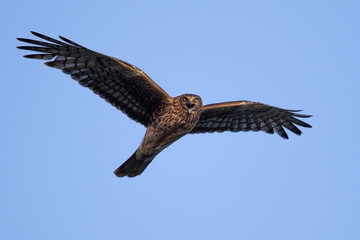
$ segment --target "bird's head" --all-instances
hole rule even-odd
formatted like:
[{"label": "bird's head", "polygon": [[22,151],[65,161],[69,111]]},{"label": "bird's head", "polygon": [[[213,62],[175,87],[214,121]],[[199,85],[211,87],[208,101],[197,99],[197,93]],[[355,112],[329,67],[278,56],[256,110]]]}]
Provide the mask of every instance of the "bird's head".
[{"label": "bird's head", "polygon": [[202,108],[202,100],[198,95],[190,94],[184,94],[175,98],[179,103],[182,108],[189,114],[193,113],[191,112],[196,112],[201,110]]}]

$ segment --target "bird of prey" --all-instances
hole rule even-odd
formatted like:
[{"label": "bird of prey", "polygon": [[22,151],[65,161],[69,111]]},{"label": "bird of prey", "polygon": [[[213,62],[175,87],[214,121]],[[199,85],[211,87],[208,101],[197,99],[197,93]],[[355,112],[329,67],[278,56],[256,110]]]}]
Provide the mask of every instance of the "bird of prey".
[{"label": "bird of prey", "polygon": [[246,131],[263,131],[271,134],[276,133],[287,140],[288,136],[283,127],[298,135],[302,133],[294,124],[311,129],[310,125],[298,119],[311,117],[311,115],[299,114],[297,110],[288,110],[252,101],[237,101],[203,105],[201,97],[194,94],[185,94],[175,97],[170,96],[148,76],[140,69],[124,61],[88,49],[66,38],[59,36],[62,41],[34,32],[30,33],[46,41],[41,41],[23,38],[17,38],[23,42],[33,44],[32,46],[18,46],[19,49],[35,51],[39,53],[23,56],[27,58],[46,60],[52,60],[44,63],[48,66],[59,69],[68,74],[81,85],[88,88],[132,119],[148,128],[140,145],[130,158],[114,171],[115,175],[119,177],[134,177],[141,174],[154,158],[158,154],[172,143],[187,134],[220,132],[229,131],[233,132]]}]

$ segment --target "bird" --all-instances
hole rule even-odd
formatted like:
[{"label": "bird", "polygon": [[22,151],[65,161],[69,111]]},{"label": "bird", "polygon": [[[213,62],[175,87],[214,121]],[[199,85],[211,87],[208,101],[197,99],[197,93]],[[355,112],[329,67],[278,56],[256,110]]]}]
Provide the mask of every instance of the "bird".
[{"label": "bird", "polygon": [[45,65],[58,69],[69,75],[82,86],[88,88],[132,119],[146,127],[146,132],[140,145],[132,155],[118,168],[113,173],[118,177],[134,177],[140,175],[160,152],[179,139],[187,134],[208,133],[229,131],[233,132],[248,131],[261,131],[271,134],[275,132],[284,139],[289,139],[283,127],[298,135],[303,134],[296,125],[307,128],[313,127],[298,118],[308,118],[313,116],[297,113],[301,110],[288,110],[257,102],[243,100],[203,105],[201,97],[195,94],[183,94],[179,96],[172,97],[159,86],[142,70],[122,60],[93,51],[64,37],[60,36],[61,41],[36,32],[30,31],[34,35],[42,41],[25,38],[16,38],[18,40],[32,45],[17,47],[23,50],[35,51],[35,54],[24,55],[25,58],[46,60]]}]

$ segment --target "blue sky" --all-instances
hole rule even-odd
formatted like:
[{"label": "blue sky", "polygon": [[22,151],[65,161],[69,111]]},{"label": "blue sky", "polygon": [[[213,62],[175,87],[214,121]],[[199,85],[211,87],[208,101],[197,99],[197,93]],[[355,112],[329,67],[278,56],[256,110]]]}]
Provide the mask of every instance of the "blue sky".
[{"label": "blue sky", "polygon": [[[0,227],[0,239],[223,239],[274,239],[279,240],[360,239],[360,167],[359,158],[360,152],[358,118],[360,63],[359,1],[88,1],[3,1],[0,6],[3,11],[0,17],[2,30],[1,59],[2,73],[0,93],[1,110]],[[132,121],[119,111],[59,71],[44,66],[41,61],[22,58],[25,52],[17,49],[16,37],[31,37],[30,29],[54,37],[62,35],[93,50],[125,60],[139,67],[171,95],[175,96],[185,93],[194,93],[201,96],[205,104],[234,100],[252,100],[290,109],[304,109],[303,113],[315,115],[308,120],[313,129],[302,129],[304,134],[299,137],[290,133],[289,140],[263,133],[223,133],[186,136],[161,153],[140,177],[117,179],[112,172],[131,155],[138,146],[145,131],[144,127]]]}]

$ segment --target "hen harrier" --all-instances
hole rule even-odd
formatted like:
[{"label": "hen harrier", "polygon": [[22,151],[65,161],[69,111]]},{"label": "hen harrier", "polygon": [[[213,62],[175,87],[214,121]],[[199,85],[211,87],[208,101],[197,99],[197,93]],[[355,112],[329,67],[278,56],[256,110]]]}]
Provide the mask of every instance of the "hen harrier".
[{"label": "hen harrier", "polygon": [[275,132],[287,140],[288,136],[283,127],[298,135],[302,133],[294,124],[309,128],[312,126],[296,118],[307,118],[312,116],[296,113],[299,111],[283,109],[260,103],[248,101],[238,101],[213,104],[203,106],[201,97],[193,94],[185,94],[172,98],[140,69],[126,62],[88,49],[72,41],[60,36],[63,42],[32,31],[32,34],[47,41],[40,41],[22,38],[17,38],[20,41],[36,45],[34,46],[20,46],[19,49],[35,51],[40,53],[23,56],[32,59],[53,60],[45,63],[47,66],[57,68],[68,74],[81,85],[90,89],[132,119],[147,127],[146,132],[141,144],[129,159],[113,172],[119,177],[134,177],[141,174],[154,158],[158,154],[168,146],[186,134],[230,131],[234,132],[245,131],[263,131],[271,134]]}]

